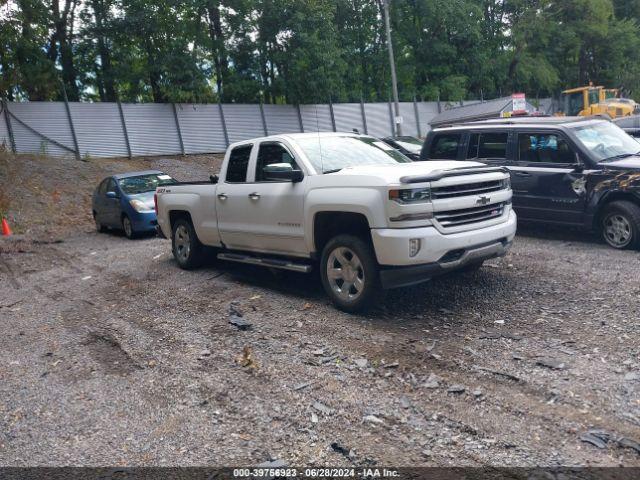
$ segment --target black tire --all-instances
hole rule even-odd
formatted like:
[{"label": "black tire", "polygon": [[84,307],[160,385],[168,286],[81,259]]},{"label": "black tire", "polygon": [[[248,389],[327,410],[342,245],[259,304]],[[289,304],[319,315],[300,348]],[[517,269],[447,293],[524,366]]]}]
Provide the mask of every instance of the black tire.
[{"label": "black tire", "polygon": [[103,233],[106,231],[106,227],[101,224],[97,219],[97,216],[95,211],[93,211],[93,216],[96,228],[96,231],[99,233]]},{"label": "black tire", "polygon": [[[334,237],[326,245],[323,250],[320,263],[320,273],[323,286],[327,294],[336,307],[348,313],[356,313],[370,308],[381,296],[382,291],[379,276],[379,268],[371,244],[356,236],[344,234]],[[338,279],[332,274],[331,279],[328,272],[330,268],[342,276]],[[347,269],[343,272],[344,268],[339,260],[341,256],[347,265]],[[343,290],[346,282],[349,290]]]},{"label": "black tire", "polygon": [[132,239],[136,238],[137,235],[133,228],[133,225],[131,221],[127,215],[125,215],[127,214],[123,215],[121,221],[122,225],[122,229],[128,239]]},{"label": "black tire", "polygon": [[177,262],[180,268],[187,270],[195,269],[202,265],[204,258],[204,248],[199,240],[190,220],[186,218],[179,218],[172,224],[172,249],[173,255]]},{"label": "black tire", "polygon": [[640,207],[632,202],[626,201],[616,201],[607,205],[602,212],[600,224],[600,230],[602,237],[607,244],[616,249],[636,249],[640,248]]}]

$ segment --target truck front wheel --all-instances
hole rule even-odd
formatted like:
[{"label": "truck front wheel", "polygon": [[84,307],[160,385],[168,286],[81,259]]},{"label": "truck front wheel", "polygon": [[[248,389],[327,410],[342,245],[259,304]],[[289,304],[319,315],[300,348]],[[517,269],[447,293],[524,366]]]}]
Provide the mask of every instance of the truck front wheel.
[{"label": "truck front wheel", "polygon": [[351,235],[338,235],[330,240],[323,250],[320,265],[322,285],[332,301],[339,309],[351,313],[361,311],[371,306],[380,296],[381,291],[378,266],[371,245],[358,237]]},{"label": "truck front wheel", "polygon": [[640,207],[633,203],[628,201],[616,201],[609,204],[604,211],[602,217],[601,230],[604,240],[611,246],[618,249],[635,248],[640,247]]},{"label": "truck front wheel", "polygon": [[173,254],[180,268],[188,270],[196,268],[202,264],[203,258],[203,247],[198,238],[191,222],[185,218],[179,218],[172,224],[172,248]]}]

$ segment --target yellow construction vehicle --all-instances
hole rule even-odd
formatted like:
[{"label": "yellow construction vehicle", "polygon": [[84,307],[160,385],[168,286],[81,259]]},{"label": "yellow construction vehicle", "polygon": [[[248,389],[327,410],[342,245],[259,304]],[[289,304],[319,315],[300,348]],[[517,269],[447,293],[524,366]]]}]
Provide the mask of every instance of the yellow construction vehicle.
[{"label": "yellow construction vehicle", "polygon": [[618,89],[606,89],[601,86],[597,86],[589,85],[589,86],[574,88],[562,92],[563,100],[563,114],[570,116],[586,116],[607,114],[609,117],[614,118],[624,116],[628,116],[639,113],[640,105],[631,99],[618,97],[619,93]]}]

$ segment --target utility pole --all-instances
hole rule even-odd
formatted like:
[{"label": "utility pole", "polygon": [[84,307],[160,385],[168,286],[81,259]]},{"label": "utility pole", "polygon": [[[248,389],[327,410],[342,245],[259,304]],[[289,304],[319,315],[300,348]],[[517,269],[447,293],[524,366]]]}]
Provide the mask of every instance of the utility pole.
[{"label": "utility pole", "polygon": [[398,136],[402,136],[402,118],[400,114],[397,81],[395,63],[391,35],[389,8],[390,0],[384,0],[384,9],[385,25],[391,73],[392,87],[395,115],[394,121],[396,128],[395,134]]}]

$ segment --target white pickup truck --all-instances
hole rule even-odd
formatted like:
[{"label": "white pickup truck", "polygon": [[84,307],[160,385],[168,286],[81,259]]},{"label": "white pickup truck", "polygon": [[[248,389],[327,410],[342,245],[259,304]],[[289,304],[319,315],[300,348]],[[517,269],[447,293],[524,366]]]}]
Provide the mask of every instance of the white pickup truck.
[{"label": "white pickup truck", "polygon": [[345,133],[313,133],[270,136],[236,143],[228,148],[219,176],[208,182],[169,185],[156,189],[156,208],[160,235],[172,239],[173,254],[179,266],[185,269],[195,268],[202,262],[203,246],[217,247],[217,257],[225,260],[304,272],[318,268],[325,291],[338,308],[351,312],[362,310],[379,297],[380,290],[414,284],[456,269],[476,269],[487,259],[504,255],[510,247],[516,231],[516,214],[512,211],[509,172],[501,167],[488,167],[480,163],[452,161],[414,162],[377,139],[369,136]]}]

